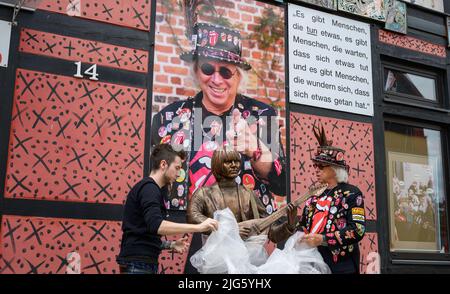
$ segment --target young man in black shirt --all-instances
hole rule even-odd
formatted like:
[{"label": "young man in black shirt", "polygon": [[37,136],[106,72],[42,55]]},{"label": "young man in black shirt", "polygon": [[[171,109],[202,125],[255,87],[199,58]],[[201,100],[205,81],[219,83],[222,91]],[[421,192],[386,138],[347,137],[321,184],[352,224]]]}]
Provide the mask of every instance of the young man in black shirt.
[{"label": "young man in black shirt", "polygon": [[186,237],[172,242],[162,242],[159,236],[198,232],[207,232],[218,229],[218,222],[210,218],[198,225],[176,223],[165,220],[166,214],[168,188],[178,177],[185,155],[184,151],[177,152],[169,144],[160,144],[155,147],[151,155],[151,172],[149,177],[145,177],[133,187],[129,193],[125,204],[122,228],[123,233],[120,253],[117,259],[121,273],[143,273],[156,274],[158,269],[158,258],[162,249],[172,249],[180,253],[184,252],[189,245]]}]

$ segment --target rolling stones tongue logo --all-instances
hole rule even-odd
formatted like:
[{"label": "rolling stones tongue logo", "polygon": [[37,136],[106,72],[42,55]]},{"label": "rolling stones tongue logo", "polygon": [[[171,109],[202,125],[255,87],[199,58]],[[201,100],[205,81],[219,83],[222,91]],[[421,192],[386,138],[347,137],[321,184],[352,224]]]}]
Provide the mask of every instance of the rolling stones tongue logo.
[{"label": "rolling stones tongue logo", "polygon": [[319,198],[316,204],[316,208],[314,214],[312,218],[312,221],[310,233],[315,233],[319,234],[323,232],[326,225],[327,219],[329,213],[331,202],[331,197],[324,196],[320,198]]},{"label": "rolling stones tongue logo", "polygon": [[209,34],[209,44],[213,47],[215,46],[218,40],[219,35],[218,33],[214,31],[210,31]]}]

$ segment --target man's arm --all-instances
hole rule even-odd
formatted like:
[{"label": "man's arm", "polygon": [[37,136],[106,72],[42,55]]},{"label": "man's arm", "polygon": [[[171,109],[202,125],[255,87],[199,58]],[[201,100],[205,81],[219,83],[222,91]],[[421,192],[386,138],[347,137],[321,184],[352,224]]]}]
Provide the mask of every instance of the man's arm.
[{"label": "man's arm", "polygon": [[160,192],[156,185],[146,185],[141,190],[141,206],[143,209],[144,216],[149,232],[153,234],[164,235],[172,235],[184,233],[203,232],[208,232],[212,230],[216,230],[218,226],[218,221],[211,219],[207,219],[199,224],[185,224],[177,223],[165,220],[164,219],[161,212],[161,204],[158,200],[160,196]]},{"label": "man's arm", "polygon": [[187,224],[177,223],[169,221],[163,220],[160,225],[157,231],[157,235],[173,235],[185,233],[205,232],[206,231],[217,230],[217,221],[211,219],[207,219],[200,224]]}]

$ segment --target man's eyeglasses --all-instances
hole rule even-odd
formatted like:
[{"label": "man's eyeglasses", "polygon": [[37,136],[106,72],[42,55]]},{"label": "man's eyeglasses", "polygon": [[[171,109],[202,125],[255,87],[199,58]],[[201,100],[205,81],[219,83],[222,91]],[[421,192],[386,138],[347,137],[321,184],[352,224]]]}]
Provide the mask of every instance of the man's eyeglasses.
[{"label": "man's eyeglasses", "polygon": [[201,70],[203,74],[210,76],[214,74],[215,72],[219,72],[220,76],[225,79],[229,79],[233,77],[237,70],[233,73],[229,68],[222,66],[220,67],[218,71],[216,70],[214,66],[208,63],[203,63],[200,67]]}]

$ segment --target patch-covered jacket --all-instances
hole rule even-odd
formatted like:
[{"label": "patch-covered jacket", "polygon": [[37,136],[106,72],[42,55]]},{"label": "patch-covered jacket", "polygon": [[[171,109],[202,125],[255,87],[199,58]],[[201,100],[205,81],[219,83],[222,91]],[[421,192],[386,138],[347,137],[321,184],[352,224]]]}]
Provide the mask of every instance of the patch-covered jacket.
[{"label": "patch-covered jacket", "polygon": [[359,254],[358,243],[363,237],[365,233],[365,218],[364,199],[361,191],[355,186],[345,183],[341,183],[331,190],[326,190],[322,195],[310,197],[306,202],[299,224],[302,230],[308,233],[313,233],[325,235],[326,241],[323,245],[328,247],[333,257],[333,262],[337,263],[340,259],[345,258],[347,259],[348,255]]},{"label": "patch-covered jacket", "polygon": [[[286,182],[285,159],[279,139],[279,131],[278,126],[275,127],[276,135],[272,136],[271,117],[278,117],[274,108],[260,101],[238,94],[233,107],[228,111],[219,116],[214,116],[222,127],[218,128],[210,120],[204,118],[206,112],[202,104],[203,93],[199,92],[196,96],[183,100],[174,102],[163,109],[153,117],[151,129],[151,146],[161,143],[169,143],[174,146],[183,148],[188,153],[188,158],[184,163],[180,176],[173,185],[169,195],[170,209],[186,210],[188,200],[195,191],[204,186],[212,186],[216,181],[211,170],[211,158],[215,149],[219,147],[215,142],[219,131],[225,139],[226,119],[231,116],[233,109],[239,109],[243,118],[251,117],[258,121],[262,120],[269,125],[256,132],[257,137],[271,146],[276,145],[280,151],[275,158],[270,173],[266,179],[262,178],[253,170],[249,156],[242,155],[241,172],[237,180],[241,184],[254,191],[255,194],[261,201],[269,215],[277,208],[272,193],[281,196],[286,196]],[[193,118],[200,113],[204,114],[201,118],[202,125],[198,128],[193,122],[199,118]],[[195,141],[199,132],[203,143],[199,147]]]}]

